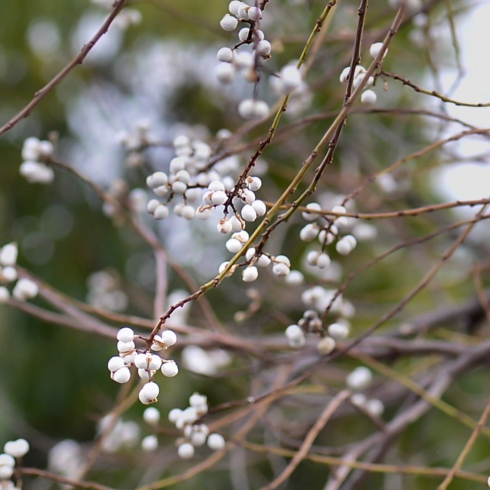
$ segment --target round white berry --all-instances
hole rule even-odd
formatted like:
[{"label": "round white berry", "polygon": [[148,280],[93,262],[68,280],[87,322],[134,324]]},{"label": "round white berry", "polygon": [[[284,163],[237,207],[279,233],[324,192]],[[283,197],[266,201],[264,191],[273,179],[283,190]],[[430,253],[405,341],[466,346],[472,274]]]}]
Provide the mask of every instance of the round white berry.
[{"label": "round white berry", "polygon": [[232,238],[227,241],[225,245],[228,251],[235,254],[240,251],[242,247],[242,243],[238,240],[234,238]]},{"label": "round white berry", "polygon": [[154,407],[148,407],[143,413],[143,418],[147,423],[151,425],[155,425],[159,422],[161,415],[159,411],[159,410]]},{"label": "round white berry", "polygon": [[[381,42],[376,42],[378,43],[373,43],[370,47],[370,51],[369,49],[370,55],[374,58],[376,58],[380,52],[383,45],[383,43]],[[386,55],[388,50],[386,50],[383,56],[383,59]]]},{"label": "round white berry", "polygon": [[242,277],[243,281],[246,282],[252,282],[256,280],[258,276],[258,271],[256,267],[254,266],[249,266],[243,270]]},{"label": "round white berry", "polygon": [[177,375],[179,370],[177,364],[173,361],[168,361],[170,362],[166,362],[162,365],[161,370],[162,374],[167,377],[173,377]]},{"label": "round white berry", "polygon": [[164,331],[163,331],[161,336],[161,340],[165,345],[169,347],[174,345],[177,341],[177,336],[174,331],[170,330],[166,330]]},{"label": "round white berry", "polygon": [[24,439],[20,439],[13,441],[9,441],[5,444],[4,448],[4,452],[8,455],[12,456],[14,458],[20,458],[24,456],[29,451],[30,447],[28,442]]},{"label": "round white berry", "polygon": [[169,213],[168,207],[162,204],[161,204],[154,210],[153,214],[156,220],[162,220],[168,217]]},{"label": "round white berry", "polygon": [[240,30],[238,34],[239,39],[243,42],[247,40],[249,36],[250,32],[250,29],[246,27]]},{"label": "round white berry", "polygon": [[275,263],[273,267],[273,274],[280,277],[286,276],[290,273],[290,269],[286,264],[282,263]]},{"label": "round white berry", "polygon": [[212,193],[211,199],[213,204],[216,205],[221,205],[225,203],[227,201],[228,197],[224,191],[216,191]]},{"label": "round white berry", "polygon": [[16,280],[18,276],[17,271],[14,267],[8,266],[6,268],[5,266],[1,272],[1,274],[6,281],[10,283]]},{"label": "round white berry", "polygon": [[124,327],[119,330],[117,334],[117,340],[118,340],[122,342],[132,342],[134,339],[134,332],[131,328],[127,327]]},{"label": "round white berry", "polygon": [[336,344],[334,339],[330,337],[323,337],[317,345],[317,350],[320,354],[324,355],[328,355],[329,354],[335,349]]},{"label": "round white berry", "polygon": [[343,255],[347,255],[352,251],[352,247],[350,242],[349,241],[342,238],[336,244],[336,249],[339,254]]},{"label": "round white berry", "polygon": [[147,205],[147,209],[148,213],[153,214],[157,208],[160,204],[159,200],[153,199],[149,201]]},{"label": "round white berry", "polygon": [[288,326],[285,332],[286,337],[291,340],[296,341],[304,338],[304,332],[298,325],[294,324],[289,326]]},{"label": "round white berry", "polygon": [[125,364],[124,359],[119,356],[113,356],[108,362],[108,369],[112,372],[114,372],[121,368],[125,366]]},{"label": "round white berry", "polygon": [[233,60],[234,54],[232,53],[234,53],[231,49],[227,47],[222,47],[217,53],[217,58],[220,62],[229,63]]},{"label": "round white berry", "polygon": [[281,79],[281,89],[284,94],[290,93],[294,91],[302,85],[302,79],[300,71],[295,66],[291,65],[287,65],[282,69],[280,73]]},{"label": "round white berry", "polygon": [[193,457],[195,451],[193,445],[189,443],[184,443],[179,446],[178,451],[178,455],[183,459],[189,459]]},{"label": "round white berry", "polygon": [[376,417],[380,417],[383,413],[385,408],[383,403],[381,400],[377,399],[370,399],[365,403],[365,407],[368,412],[372,415]]},{"label": "round white berry", "polygon": [[151,371],[145,368],[142,368],[138,369],[138,375],[140,378],[141,379],[145,381],[150,381],[150,380],[154,374],[154,371]]},{"label": "round white berry", "polygon": [[246,221],[251,222],[255,221],[257,217],[257,214],[255,210],[251,205],[247,204],[242,208],[241,213],[242,218]]},{"label": "round white berry", "polygon": [[14,467],[15,465],[15,461],[14,457],[11,456],[13,455],[7,454],[0,454],[0,466]]},{"label": "round white berry", "polygon": [[256,7],[250,7],[248,10],[248,18],[253,21],[257,21],[261,18],[262,12],[260,8]]},{"label": "round white berry", "polygon": [[221,28],[226,31],[232,31],[236,28],[238,24],[238,20],[234,17],[231,15],[227,14],[221,19],[220,24]]},{"label": "round white berry", "polygon": [[368,387],[372,380],[372,373],[367,367],[361,366],[356,368],[347,376],[346,381],[348,387],[353,390],[361,391]]},{"label": "round white berry", "polygon": [[220,233],[223,233],[223,235],[227,235],[226,234],[231,232],[231,224],[229,219],[227,218],[223,218],[218,224],[217,228]]},{"label": "round white berry", "polygon": [[264,40],[259,41],[259,42],[256,47],[256,51],[259,55],[264,56],[266,56],[270,54],[272,49],[272,46],[270,42],[264,39]]},{"label": "round white berry", "polygon": [[254,66],[254,59],[251,53],[246,52],[242,52],[238,54],[237,55],[234,61],[234,62],[237,68],[245,70],[250,69]]},{"label": "round white berry", "polygon": [[234,80],[235,76],[235,69],[232,65],[228,63],[222,62],[215,69],[215,74],[216,78],[220,83],[225,84],[232,84]]},{"label": "round white berry", "polygon": [[156,436],[154,435],[150,435],[143,438],[141,444],[143,451],[147,452],[151,452],[155,451],[158,447],[158,440]]},{"label": "round white berry", "polygon": [[229,221],[231,225],[233,233],[234,232],[238,232],[243,230],[244,226],[244,225],[234,214],[230,219]]},{"label": "round white berry", "polygon": [[172,191],[177,194],[183,194],[186,192],[187,188],[187,184],[183,182],[177,180],[172,183]]},{"label": "round white berry", "polygon": [[180,418],[182,414],[182,410],[177,408],[174,408],[169,412],[168,417],[169,421],[173,423],[176,423],[179,418]]},{"label": "round white berry", "polygon": [[349,329],[346,325],[338,323],[332,323],[328,328],[328,332],[331,337],[335,339],[344,339],[348,337],[349,333]]},{"label": "round white berry", "polygon": [[230,13],[236,16],[238,15],[239,8],[240,9],[242,6],[243,2],[236,0],[232,0],[229,5],[229,9]]},{"label": "round white berry", "polygon": [[193,393],[189,398],[189,402],[190,406],[195,408],[200,407],[207,404],[207,397],[198,393]]},{"label": "round white berry", "polygon": [[308,242],[316,238],[319,232],[319,230],[318,225],[314,224],[315,223],[310,223],[305,226],[300,232],[300,239],[303,241]]},{"label": "round white berry", "polygon": [[377,97],[376,93],[372,90],[367,90],[362,93],[361,98],[361,102],[366,105],[373,105],[376,103]]},{"label": "round white berry", "polygon": [[182,217],[188,220],[192,220],[194,218],[195,214],[195,210],[192,205],[187,205],[183,207],[181,214]]},{"label": "round white berry", "polygon": [[1,466],[0,464],[0,479],[2,480],[6,480],[12,477],[13,473],[13,467],[9,466]]},{"label": "round white berry", "polygon": [[16,263],[18,255],[18,248],[15,243],[11,243],[4,246],[0,249],[0,264],[4,266],[14,266]]},{"label": "round white berry", "polygon": [[139,397],[140,401],[144,404],[149,404],[157,401],[159,393],[159,387],[155,382],[150,382],[145,384],[142,388],[139,393]]},{"label": "round white berry", "polygon": [[127,353],[133,350],[134,350],[135,346],[134,342],[125,342],[119,341],[117,344],[117,348],[120,353]]},{"label": "round white berry", "polygon": [[226,443],[225,440],[222,435],[215,433],[213,433],[208,436],[207,444],[209,448],[215,451],[216,451],[220,450],[224,448]]},{"label": "round white berry", "polygon": [[112,373],[112,379],[117,382],[123,384],[121,383],[125,383],[129,381],[131,377],[131,373],[128,367],[123,367]]},{"label": "round white berry", "polygon": [[289,284],[294,285],[298,285],[304,282],[304,277],[303,275],[300,271],[294,270],[289,273],[286,277],[286,282]]},{"label": "round white berry", "polygon": [[266,206],[264,202],[260,200],[256,200],[251,204],[257,215],[257,216],[261,216],[265,215],[267,210]]},{"label": "round white berry", "polygon": [[[302,212],[302,216],[305,220],[309,221],[313,221],[317,219],[318,215],[314,213]],[[305,207],[308,209],[312,211],[319,211],[322,209],[321,208],[320,204],[316,203],[310,203]]]},{"label": "round white berry", "polygon": [[163,172],[155,172],[155,173],[147,177],[146,182],[148,186],[152,189],[154,189],[158,187],[166,185],[168,181],[168,176]]}]

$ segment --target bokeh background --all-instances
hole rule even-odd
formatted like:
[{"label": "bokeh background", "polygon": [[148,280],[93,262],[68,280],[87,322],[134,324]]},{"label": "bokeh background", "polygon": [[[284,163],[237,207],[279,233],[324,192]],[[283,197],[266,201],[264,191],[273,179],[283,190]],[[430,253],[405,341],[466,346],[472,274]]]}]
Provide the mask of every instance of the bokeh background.
[{"label": "bokeh background", "polygon": [[[98,196],[68,173],[57,169],[54,183],[47,186],[29,184],[19,174],[22,143],[29,136],[57,140],[56,156],[108,190],[122,180],[128,191],[142,188],[149,168],[165,169],[174,153],[166,147],[149,149],[135,165],[119,142],[121,132],[132,132],[140,121],[150,122],[154,136],[165,143],[183,132],[210,142],[221,127],[234,131],[242,125],[235,106],[253,88],[242,79],[224,89],[213,79],[216,49],[234,42],[218,25],[227,7],[226,1],[151,0],[129,3],[137,13],[112,28],[80,68],[75,69],[26,119],[0,139],[0,244],[16,241],[20,249],[19,264],[72,298],[151,319],[155,268],[152,251],[128,227],[103,214]],[[0,309],[0,441],[24,436],[32,445],[26,465],[46,468],[48,450],[60,440],[72,439],[84,444],[93,440],[100,417],[112,407],[119,388],[109,378],[105,363],[116,351],[112,341],[43,322],[3,305]],[[106,7],[83,0],[0,0],[0,123],[7,121],[77,53],[106,17]],[[436,135],[445,135],[455,126],[426,117],[398,114],[352,115],[342,137],[334,164],[320,186],[325,198],[350,192],[360,180],[426,145]],[[348,298],[356,305],[353,332],[361,332],[411,289],[457,235],[453,231],[423,246],[400,251],[358,278],[349,289]],[[446,85],[456,79],[458,69],[443,1],[430,15],[405,24],[390,49],[385,68],[432,87],[439,80]],[[392,245],[429,233],[468,215],[452,211],[399,221],[383,221],[376,225],[378,238],[362,247],[347,259],[338,256],[329,277],[317,277],[304,266],[308,246],[297,239],[304,222],[297,216],[270,241],[274,253],[287,253],[295,267],[304,271],[309,283],[332,284]],[[462,161],[457,146],[423,157],[361,195],[356,208],[370,212],[406,209],[458,194],[458,186],[450,188],[439,171]],[[230,331],[245,336],[283,333],[285,318],[295,320],[302,315],[301,289],[286,288],[269,275],[255,286],[262,298],[260,313],[243,323],[236,322],[233,315],[250,304],[242,282],[235,278],[209,296],[218,316]],[[327,112],[338,108],[344,89],[337,78],[349,60],[357,3],[341,1],[308,81],[311,90],[286,116],[286,124],[311,113]],[[476,295],[470,267],[488,255],[488,226],[483,223],[432,284],[389,327],[434,309],[463,302]],[[393,453],[394,460],[410,464],[451,466],[469,435],[468,429],[433,410],[405,432]],[[213,227],[171,219],[157,227],[148,219],[173,257],[201,283],[211,278],[227,255],[222,237],[208,231]],[[205,392],[211,406],[248,396],[253,379],[238,372],[256,361],[235,355],[228,359],[226,382],[183,368],[178,377],[165,383],[158,406],[165,415],[172,407],[184,407],[193,391]],[[322,2],[271,1],[263,28],[275,49],[269,67],[273,72],[297,56],[322,7]],[[140,482],[186,469],[188,462],[175,461],[172,437],[162,436],[164,459],[144,457],[136,448],[126,448],[107,456],[90,477],[117,488],[135,488]],[[258,168],[265,183],[263,199],[274,201],[327,127],[328,117],[304,128],[267,150]],[[490,376],[487,368],[463,376],[446,394],[445,400],[477,419],[487,398]],[[439,104],[417,95],[390,80],[385,91],[381,82],[376,87],[379,108],[440,108]],[[354,415],[337,418],[317,442],[333,446],[356,441],[369,433],[370,424]],[[229,466],[239,464],[233,457],[208,474],[175,486],[182,489],[241,488],[230,475]],[[304,461],[285,488],[322,488],[329,468]],[[436,488],[432,478],[371,476],[364,488]],[[374,43],[395,13],[384,2],[371,2],[366,35]],[[272,476],[277,460],[249,457],[249,488],[257,488]],[[488,325],[449,325],[433,335],[438,336],[488,336]],[[488,471],[489,442],[481,439],[468,460],[479,471]],[[295,404],[274,415],[301,425],[303,413]],[[137,422],[141,436],[150,432],[141,420],[142,406],[135,405],[123,418]],[[348,360],[329,375],[332,385],[342,387],[342,372],[355,365]],[[265,79],[260,88],[261,96],[272,104],[278,99]],[[206,328],[197,308],[191,307],[187,322]],[[267,123],[245,135],[245,142],[265,134]],[[170,273],[170,290],[179,293],[184,284]],[[456,481],[450,488],[471,490],[482,485]],[[30,481],[26,488],[51,488],[48,483]],[[468,19],[456,2],[455,19]],[[407,361],[406,371],[416,373],[415,361]],[[236,164],[244,165],[249,152],[236,158]],[[464,160],[471,160],[471,149],[465,148]],[[114,295],[99,290],[102,281]],[[396,408],[387,403],[387,415]],[[466,30],[459,41],[465,46]]]}]

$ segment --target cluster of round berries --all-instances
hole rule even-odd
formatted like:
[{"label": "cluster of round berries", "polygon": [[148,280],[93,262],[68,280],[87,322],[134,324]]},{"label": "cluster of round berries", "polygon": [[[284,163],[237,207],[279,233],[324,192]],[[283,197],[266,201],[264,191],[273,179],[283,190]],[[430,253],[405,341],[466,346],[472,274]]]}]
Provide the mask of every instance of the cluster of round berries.
[{"label": "cluster of round berries", "polygon": [[161,335],[155,335],[150,349],[138,350],[135,345],[135,335],[133,330],[127,326],[118,331],[117,335],[119,355],[111,358],[108,363],[108,368],[111,373],[111,379],[119,383],[125,383],[129,381],[131,377],[130,367],[133,365],[137,368],[138,375],[141,379],[147,381],[140,390],[139,397],[140,401],[144,404],[149,404],[157,401],[159,393],[159,386],[153,380],[156,371],[160,369],[163,375],[167,377],[175,377],[178,373],[178,368],[176,363],[172,360],[163,359],[158,355],[150,351],[157,352],[174,345],[177,340],[176,334],[171,330],[164,330]]},{"label": "cluster of round berries", "polygon": [[[336,241],[335,249],[341,255],[348,255],[357,247],[357,240],[354,235],[350,234],[344,236],[340,236],[340,231],[350,228],[352,220],[342,216],[331,219],[316,215],[314,211],[321,211],[321,206],[317,203],[310,203],[306,207],[313,212],[303,212],[302,215],[304,219],[311,222],[301,229],[300,234],[301,240],[307,242],[311,241],[318,237],[322,247],[321,251],[314,250],[309,252],[307,256],[307,261],[309,265],[323,269],[327,268],[331,263],[330,257],[322,250],[328,245]],[[337,205],[333,207],[332,212],[337,213],[347,213],[344,206]]]},{"label": "cluster of round berries", "polygon": [[[216,77],[223,84],[232,84],[238,71],[242,71],[247,81],[254,83],[259,82],[259,72],[264,62],[269,59],[272,48],[271,43],[265,39],[264,33],[257,27],[262,15],[260,7],[250,6],[240,1],[234,0],[229,3],[229,13],[221,19],[220,24],[225,31],[234,31],[241,21],[249,26],[241,28],[238,34],[239,42],[233,49],[226,47],[220,48],[216,56],[220,63],[215,70]],[[278,76],[271,79],[274,90],[280,95],[288,95],[304,86],[301,74],[295,64],[291,63],[282,68]],[[260,119],[266,117],[269,112],[269,106],[265,101],[254,98],[242,100],[238,107],[239,114],[245,119]],[[250,45],[254,48],[248,52],[243,48]]]},{"label": "cluster of round berries", "polygon": [[20,167],[20,174],[30,183],[50,184],[54,179],[54,171],[44,163],[53,155],[54,149],[53,144],[48,141],[41,141],[37,138],[33,137],[29,137],[23,142],[22,155],[23,162]]},{"label": "cluster of round berries", "polygon": [[371,416],[380,417],[384,411],[384,405],[381,400],[374,398],[369,399],[361,392],[366,390],[368,388],[372,381],[373,376],[371,370],[364,366],[356,367],[347,377],[346,380],[347,387],[351,390],[356,392],[350,398],[352,404],[365,409]]},{"label": "cluster of round berries", "polygon": [[[367,69],[360,65],[355,66],[353,86],[355,89],[361,84],[365,77]],[[361,95],[361,102],[366,105],[374,105],[377,100],[377,94],[372,90],[367,88]],[[373,59],[377,57],[383,45],[380,41],[370,46],[370,54]],[[340,82],[345,84],[348,82],[350,74],[350,67],[346,67],[341,73],[340,78]],[[366,86],[371,86],[374,82],[374,77],[370,76],[368,80]],[[383,58],[387,55],[387,50],[384,54]]]},{"label": "cluster of round berries", "polygon": [[[17,261],[18,253],[18,248],[16,243],[10,243],[3,246],[0,250],[0,283],[7,284],[11,283],[17,280],[18,276],[15,266]],[[36,297],[39,291],[38,285],[30,279],[22,278],[16,282],[11,295],[17,300],[24,301]],[[0,303],[4,303],[8,301],[10,297],[10,293],[6,286],[0,286]]]},{"label": "cluster of round berries", "polygon": [[336,345],[335,339],[342,339],[348,336],[349,331],[348,327],[340,323],[333,323],[327,328],[328,335],[325,335],[323,323],[319,317],[318,313],[314,310],[306,310],[298,323],[287,326],[285,334],[290,346],[296,349],[302,349],[306,342],[306,334],[313,334],[320,335],[320,340],[317,345],[318,352],[323,355],[328,355],[335,349]]},{"label": "cluster of round berries", "polygon": [[[318,352],[325,355],[331,353],[334,349],[336,345],[336,340],[342,340],[348,337],[350,333],[350,323],[348,319],[355,314],[355,308],[351,303],[340,295],[336,296],[336,290],[330,289],[326,289],[320,286],[315,286],[304,291],[301,296],[302,302],[307,306],[314,308],[305,311],[300,321],[296,324],[290,325],[286,330],[286,336],[291,347],[298,349],[302,348],[305,344],[306,340],[306,334],[317,334],[321,337],[317,347]],[[337,320],[326,328],[320,318],[318,312],[323,312],[329,307],[329,313],[338,315]]]},{"label": "cluster of round berries", "polygon": [[[217,53],[217,58],[220,63],[215,70],[215,75],[219,82],[225,84],[232,84],[237,72],[241,71],[248,82],[255,83],[259,80],[259,71],[263,63],[270,58],[272,47],[270,42],[266,40],[263,32],[257,27],[262,15],[260,7],[250,6],[240,1],[234,0],[229,3],[229,13],[221,19],[220,24],[224,31],[234,31],[240,22],[247,24],[238,31],[239,42],[234,48],[222,47]],[[266,102],[255,98],[242,100],[238,108],[239,114],[246,119],[259,119],[267,116],[270,108]],[[253,49],[247,51],[244,47],[252,45]],[[242,48],[238,54],[239,47]]]},{"label": "cluster of round berries", "polygon": [[16,462],[16,459],[19,460],[29,451],[29,443],[24,439],[20,439],[13,441],[8,441],[4,446],[4,453],[0,454],[0,488],[8,490],[17,490],[17,488],[12,481],[10,481],[13,475]]},{"label": "cluster of round berries", "polygon": [[207,398],[199,393],[195,393],[189,397],[189,407],[183,410],[176,408],[170,411],[168,417],[171,422],[175,424],[176,428],[183,431],[183,437],[177,441],[178,447],[178,453],[181,458],[186,459],[192,458],[195,452],[195,447],[200,447],[207,443],[209,448],[216,451],[225,447],[225,440],[222,435],[215,433],[209,434],[209,429],[207,425],[195,423],[208,412]]},{"label": "cluster of round berries", "polygon": [[[202,221],[211,218],[213,207],[223,204],[228,198],[226,193],[232,190],[234,186],[234,178],[230,175],[238,169],[238,160],[232,157],[222,160],[210,170],[208,169],[209,159],[212,153],[211,147],[206,143],[199,141],[192,141],[186,136],[181,135],[176,138],[173,143],[176,155],[170,162],[168,174],[162,171],[158,171],[147,177],[147,185],[157,197],[166,197],[165,202],[161,202],[157,199],[152,199],[148,202],[147,209],[157,220],[164,220],[170,213],[168,205],[176,196],[181,196],[183,200],[173,207],[174,214],[191,221],[195,216]],[[196,209],[191,203],[197,203],[201,198],[204,191],[205,203]]]},{"label": "cluster of round berries", "polygon": [[[281,277],[285,277],[287,284],[300,284],[303,280],[303,274],[299,271],[291,271],[291,264],[289,258],[284,255],[273,256],[266,253],[257,254],[256,249],[252,247],[247,250],[245,256],[247,265],[242,273],[242,280],[245,282],[254,282],[258,277],[258,267],[267,267],[272,264],[272,271],[275,276]],[[227,241],[226,245],[228,250],[233,253],[239,252],[248,239],[248,233],[243,231],[234,234],[231,239]],[[229,263],[229,261],[225,261],[219,267],[219,273],[222,273]],[[234,265],[227,274],[232,275],[235,271],[238,265]],[[236,248],[237,252],[233,252]]]}]

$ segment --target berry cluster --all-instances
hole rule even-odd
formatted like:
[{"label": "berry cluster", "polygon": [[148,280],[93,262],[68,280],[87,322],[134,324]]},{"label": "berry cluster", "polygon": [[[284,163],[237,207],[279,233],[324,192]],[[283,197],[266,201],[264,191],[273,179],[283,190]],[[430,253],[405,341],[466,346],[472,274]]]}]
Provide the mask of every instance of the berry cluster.
[{"label": "berry cluster", "polygon": [[53,155],[54,149],[53,144],[49,141],[41,141],[37,138],[33,137],[29,137],[24,142],[22,150],[22,156],[23,162],[20,167],[20,173],[27,181],[31,183],[50,184],[54,179],[54,171],[44,163]]},{"label": "berry cluster", "polygon": [[[251,83],[258,83],[264,64],[271,56],[272,46],[270,42],[266,40],[263,31],[258,28],[263,13],[258,6],[250,6],[240,1],[234,0],[229,3],[229,13],[221,19],[220,24],[224,31],[234,31],[240,22],[245,25],[238,32],[239,43],[232,48],[224,47],[220,48],[217,53],[217,58],[220,63],[215,70],[216,77],[221,84],[231,84],[235,79],[237,71],[243,73],[245,80]],[[296,66],[292,63],[282,68],[279,74],[274,78],[273,87],[279,95],[289,95],[303,86],[302,75]],[[253,97],[241,101],[238,107],[239,114],[245,119],[263,119],[269,114],[269,105],[263,100]]]},{"label": "berry cluster", "polygon": [[[15,267],[18,255],[18,248],[16,243],[10,243],[3,246],[0,250],[0,283],[7,284],[14,282],[18,279],[17,269]],[[12,291],[12,296],[16,299],[22,301],[34,298],[38,295],[39,289],[37,284],[28,278],[21,278],[16,283]],[[0,286],[0,303],[6,303],[10,297],[10,292],[6,286]]]},{"label": "berry cluster", "polygon": [[108,363],[108,368],[111,373],[111,379],[119,383],[127,383],[131,378],[131,372],[130,367],[135,366],[139,377],[146,382],[140,391],[139,398],[142,403],[147,405],[157,401],[159,393],[159,385],[152,380],[157,370],[161,370],[162,374],[167,377],[175,377],[178,373],[178,368],[176,363],[172,360],[162,359],[156,352],[166,349],[174,345],[177,340],[176,334],[171,330],[164,330],[161,335],[155,335],[150,349],[136,349],[134,331],[128,327],[124,327],[118,331],[117,335],[119,355],[111,358]]},{"label": "berry cluster", "polygon": [[207,443],[209,448],[216,451],[225,447],[225,440],[222,435],[215,433],[210,434],[208,426],[204,424],[197,423],[208,411],[207,398],[199,393],[195,393],[189,397],[189,407],[183,410],[175,408],[170,411],[168,417],[170,422],[174,423],[177,429],[183,431],[183,437],[177,441],[178,447],[178,453],[181,458],[186,459],[192,458],[195,452],[195,447],[200,447]]},{"label": "berry cluster", "polygon": [[29,451],[29,443],[24,439],[19,439],[14,441],[8,441],[4,446],[4,453],[0,455],[0,488],[7,490],[17,490],[17,488],[11,480],[14,473],[14,469],[16,464],[16,460],[20,461],[25,454]]},{"label": "berry cluster", "polygon": [[380,417],[384,411],[384,405],[381,400],[374,398],[368,399],[362,391],[364,391],[371,385],[373,376],[371,370],[364,366],[356,367],[347,377],[346,380],[347,387],[351,390],[356,392],[350,398],[352,404],[361,407],[374,417]]}]

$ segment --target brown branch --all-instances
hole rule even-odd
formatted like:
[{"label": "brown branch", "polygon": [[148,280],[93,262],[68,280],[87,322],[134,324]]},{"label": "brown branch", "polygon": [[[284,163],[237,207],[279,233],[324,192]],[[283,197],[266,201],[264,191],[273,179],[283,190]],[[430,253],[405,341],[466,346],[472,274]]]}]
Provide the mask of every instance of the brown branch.
[{"label": "brown branch", "polygon": [[17,114],[0,128],[0,136],[4,134],[15,126],[22,119],[28,117],[41,101],[78,65],[82,64],[89,53],[104,34],[106,34],[110,26],[125,4],[127,0],[117,0],[112,11],[106,19],[98,31],[72,60],[69,64],[64,67],[56,76],[35,94],[33,99]]},{"label": "brown branch", "polygon": [[324,410],[306,436],[299,450],[295,454],[290,462],[280,475],[267,485],[261,488],[263,490],[271,490],[275,489],[288,479],[289,477],[307,454],[316,438],[333,414],[351,394],[350,391],[345,390],[338,393],[327,405]]},{"label": "brown branch", "polygon": [[96,490],[112,490],[111,488],[94,482],[84,481],[86,482],[72,480],[48,471],[38,469],[34,468],[23,468],[20,470],[23,475],[31,475],[49,479],[62,484],[76,487],[80,488]]}]

